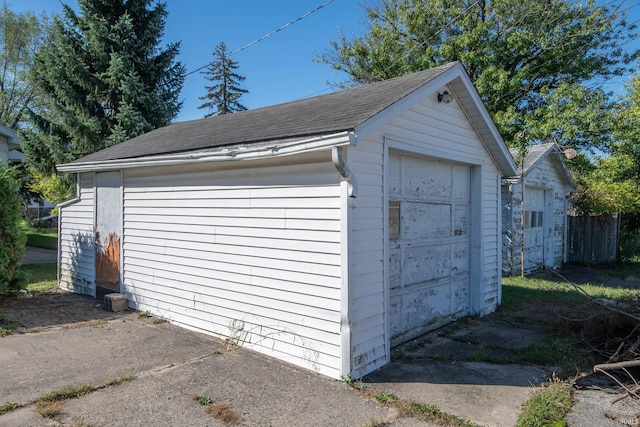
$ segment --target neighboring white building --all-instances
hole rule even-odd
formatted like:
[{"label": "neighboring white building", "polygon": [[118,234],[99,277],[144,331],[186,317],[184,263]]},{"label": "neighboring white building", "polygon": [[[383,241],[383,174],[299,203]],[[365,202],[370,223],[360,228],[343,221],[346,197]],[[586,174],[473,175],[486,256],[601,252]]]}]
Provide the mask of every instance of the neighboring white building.
[{"label": "neighboring white building", "polygon": [[19,149],[19,144],[17,135],[16,131],[3,125],[0,125],[0,164],[6,167],[8,164],[11,156],[13,156],[15,150]]},{"label": "neighboring white building", "polygon": [[392,345],[466,315],[488,313],[496,309],[501,297],[500,196],[501,177],[514,175],[517,167],[461,64],[453,63],[434,69],[356,88],[270,107],[169,125],[57,168],[78,174],[78,197],[60,205],[60,287],[95,296],[111,290],[125,294],[130,308],[148,311],[184,327],[230,339],[239,344],[335,378],[343,376],[361,377],[389,362]]},{"label": "neighboring white building", "polygon": [[[502,192],[503,212],[502,220],[503,226],[503,276],[520,275],[523,269],[526,274],[542,268],[558,269],[566,261],[567,251],[567,219],[570,193],[575,191],[576,187],[563,159],[563,151],[555,144],[550,143],[529,147],[523,165],[518,169],[519,175],[503,180]],[[522,220],[522,200],[524,186],[524,228]],[[511,149],[512,154],[516,159],[518,154],[517,149]],[[524,266],[521,264],[524,252]],[[522,237],[524,231],[524,247]]]}]

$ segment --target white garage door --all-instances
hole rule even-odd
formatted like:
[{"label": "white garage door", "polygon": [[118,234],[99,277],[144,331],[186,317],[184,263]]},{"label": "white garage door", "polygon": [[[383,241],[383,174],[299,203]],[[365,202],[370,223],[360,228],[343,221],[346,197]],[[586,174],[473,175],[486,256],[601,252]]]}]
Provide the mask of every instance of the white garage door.
[{"label": "white garage door", "polygon": [[467,166],[391,153],[389,169],[390,231],[390,320],[392,345],[396,344],[438,327],[469,313],[469,224],[470,168]]}]

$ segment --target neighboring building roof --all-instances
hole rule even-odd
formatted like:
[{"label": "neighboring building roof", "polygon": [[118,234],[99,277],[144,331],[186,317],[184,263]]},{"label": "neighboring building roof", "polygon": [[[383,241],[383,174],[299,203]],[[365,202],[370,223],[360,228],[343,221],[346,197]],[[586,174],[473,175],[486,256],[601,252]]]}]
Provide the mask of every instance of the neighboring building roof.
[{"label": "neighboring building roof", "polygon": [[8,150],[13,150],[21,148],[18,141],[17,133],[16,131],[6,126],[0,124],[0,135],[6,137],[8,141]]},{"label": "neighboring building roof", "polygon": [[[560,172],[565,179],[567,184],[574,188],[576,187],[575,183],[563,159],[563,150],[555,143],[546,143],[544,144],[534,145],[527,147],[527,153],[525,157],[523,165],[518,165],[518,178],[522,175],[524,170],[524,176],[526,177],[542,159],[548,157],[552,163]],[[519,148],[510,148],[509,151],[514,158],[518,158]]]},{"label": "neighboring building roof", "polygon": [[457,80],[457,86],[452,86],[462,104],[466,103],[470,110],[469,116],[482,138],[490,139],[488,149],[499,167],[507,175],[515,173],[515,164],[462,66],[457,61],[439,67],[400,77],[355,88],[278,105],[196,120],[176,123],[160,128],[58,167],[61,171],[74,171],[116,161],[147,158],[197,152],[244,144],[254,146],[264,145],[268,141],[288,140],[331,135],[352,131],[380,113],[429,83],[450,72],[450,81]]}]

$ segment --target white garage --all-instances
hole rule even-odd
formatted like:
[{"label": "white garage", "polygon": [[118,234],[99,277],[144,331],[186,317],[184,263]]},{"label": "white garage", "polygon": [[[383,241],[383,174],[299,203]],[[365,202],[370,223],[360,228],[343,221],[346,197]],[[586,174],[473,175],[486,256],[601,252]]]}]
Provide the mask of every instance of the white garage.
[{"label": "white garage", "polygon": [[[529,147],[517,176],[507,178],[503,180],[502,193],[503,211],[502,215],[503,275],[514,275],[527,274],[543,268],[559,269],[566,259],[567,245],[567,217],[570,194],[577,189],[565,162],[563,150],[555,144],[549,143]],[[518,158],[518,150],[512,149],[512,155]]]},{"label": "white garage", "polygon": [[[60,211],[60,287],[95,296],[115,290],[125,295],[130,308],[148,311],[184,327],[214,335],[332,377],[360,377],[390,362],[392,345],[462,316],[492,312],[500,302],[500,178],[515,173],[515,164],[460,63],[452,63],[434,69],[349,90],[274,106],[167,126],[64,165],[59,170],[78,174],[78,197],[63,204]],[[109,198],[123,202],[103,205]],[[96,272],[109,272],[109,279]]]}]

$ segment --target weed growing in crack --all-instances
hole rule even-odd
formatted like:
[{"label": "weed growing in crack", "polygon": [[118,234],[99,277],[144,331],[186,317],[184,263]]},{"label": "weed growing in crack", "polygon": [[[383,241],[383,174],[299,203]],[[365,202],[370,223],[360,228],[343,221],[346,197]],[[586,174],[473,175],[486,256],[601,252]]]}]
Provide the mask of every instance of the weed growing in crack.
[{"label": "weed growing in crack", "polygon": [[152,317],[151,313],[147,310],[148,311],[139,312],[137,315],[138,319],[146,319]]},{"label": "weed growing in crack", "polygon": [[121,373],[115,378],[109,378],[107,381],[105,385],[107,387],[121,384],[125,382],[131,381],[135,379],[135,375],[130,373]]},{"label": "weed growing in crack", "polygon": [[398,401],[398,397],[394,395],[395,394],[380,392],[376,397],[377,400],[382,403],[388,404],[392,404]]},{"label": "weed growing in crack", "polygon": [[0,406],[0,415],[1,415],[16,409],[20,407],[20,405],[16,403],[12,402],[6,402],[4,405]]},{"label": "weed growing in crack", "polygon": [[38,398],[38,402],[50,402],[66,400],[79,397],[92,392],[96,389],[90,383],[86,383],[76,386],[72,386],[59,390],[53,391],[45,395]]},{"label": "weed growing in crack", "polygon": [[351,377],[351,375],[346,375],[348,376],[342,376],[341,378],[342,382],[348,386],[358,390],[362,390],[364,389],[364,385],[362,381],[363,380],[356,380]]}]

